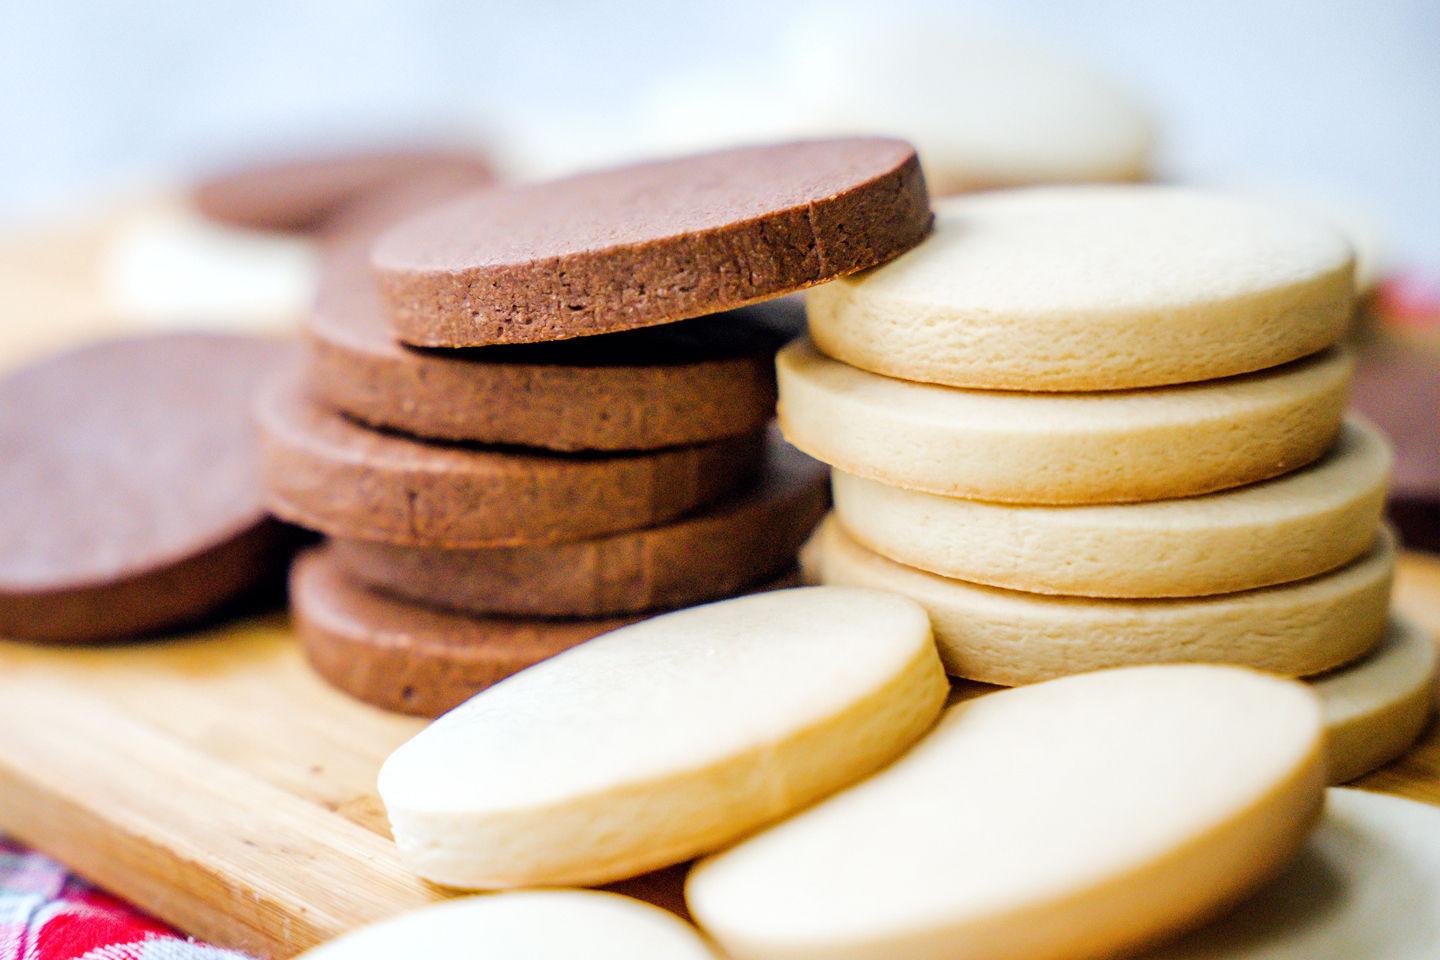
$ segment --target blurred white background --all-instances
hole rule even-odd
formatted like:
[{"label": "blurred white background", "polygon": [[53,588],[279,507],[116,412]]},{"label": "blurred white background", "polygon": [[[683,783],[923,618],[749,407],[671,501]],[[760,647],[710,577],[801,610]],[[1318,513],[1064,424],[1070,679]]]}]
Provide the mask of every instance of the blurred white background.
[{"label": "blurred white background", "polygon": [[620,154],[629,146],[637,108],[679,76],[742,70],[760,75],[786,60],[796,35],[819,23],[863,34],[871,20],[923,30],[933,17],[958,15],[1010,26],[1103,71],[1149,106],[1159,134],[1158,168],[1166,178],[1197,183],[1275,187],[1332,198],[1374,221],[1397,268],[1440,274],[1440,3],[1432,0],[1221,0],[1187,4],[1133,0],[1020,0],[998,3],[909,0],[838,7],[785,0],[727,0],[722,4],[613,0],[605,5],[543,0],[516,5],[493,0],[222,0],[218,2],[58,0],[42,3],[3,0],[0,17],[0,224],[32,219],[121,190],[186,177],[234,159],[295,145],[441,136],[487,144],[520,175],[554,165],[558,142],[573,147],[575,159]]}]

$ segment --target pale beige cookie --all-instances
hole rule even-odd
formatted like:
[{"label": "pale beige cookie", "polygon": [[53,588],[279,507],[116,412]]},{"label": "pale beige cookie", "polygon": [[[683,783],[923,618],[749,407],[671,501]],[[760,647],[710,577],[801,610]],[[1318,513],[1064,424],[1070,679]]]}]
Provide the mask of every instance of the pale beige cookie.
[{"label": "pale beige cookie", "polygon": [[1322,700],[1327,730],[1330,783],[1346,783],[1400,756],[1416,741],[1434,711],[1436,695],[1437,657],[1434,639],[1421,627],[1405,617],[1394,616],[1380,645],[1367,658],[1337,671],[1311,679],[1310,684]]},{"label": "pale beige cookie", "polygon": [[452,899],[357,929],[302,953],[303,960],[395,960],[406,955],[429,960],[468,960],[484,956],[537,960],[570,960],[581,956],[590,960],[716,960],[716,955],[694,929],[671,913],[638,900],[611,893],[586,890],[534,890]]},{"label": "pale beige cookie", "polygon": [[831,516],[801,552],[807,582],[871,587],[911,596],[929,611],[941,656],[952,675],[1004,685],[1026,684],[1089,670],[1143,663],[1194,662],[1234,663],[1290,676],[1309,676],[1354,661],[1374,648],[1384,634],[1395,555],[1393,537],[1386,531],[1367,554],[1337,571],[1296,583],[1209,597],[1181,599],[1096,599],[1025,593],[949,579],[895,563],[856,544]]},{"label": "pale beige cookie", "polygon": [[1321,808],[1324,769],[1320,708],[1304,685],[1233,667],[1189,664],[1104,671],[993,694],[955,705],[921,743],[880,774],[692,868],[686,900],[699,925],[735,960],[892,960],[944,957],[948,960],[1078,960],[1113,957],[1199,923],[1281,871],[1303,842]]},{"label": "pale beige cookie", "polygon": [[824,285],[808,295],[810,332],[822,352],[856,366],[900,378],[979,388],[1042,391],[1121,389],[1198,381],[1260,370],[1304,356],[1336,342],[1346,327],[1354,295],[1352,252],[1343,235],[1329,225],[1286,208],[1187,188],[1148,186],[1088,186],[999,191],[938,202],[933,236],[886,266]]},{"label": "pale beige cookie", "polygon": [[637,874],[719,848],[874,771],[910,745],[933,724],[948,691],[923,609],[905,598],[866,589],[802,588],[738,598],[657,617],[593,639],[490,687],[437,721],[389,756],[377,781],[402,858],[419,875],[438,884],[475,888],[602,883]]},{"label": "pale beige cookie", "polygon": [[1278,877],[1226,916],[1163,948],[1142,954],[1143,960],[1432,960],[1440,954],[1440,809],[1430,804],[1374,792],[1332,787],[1326,791],[1325,813],[1297,859]]},{"label": "pale beige cookie", "polygon": [[778,355],[779,421],[788,442],[841,470],[887,484],[952,496],[1020,503],[1101,503],[1164,499],[1205,493],[1274,477],[1314,461],[1333,443],[1343,412],[1351,360],[1334,349],[1272,370],[1211,382],[1119,392],[1043,394],[964,389],[908,382],[867,372],[822,356],[808,340],[789,343]]},{"label": "pale beige cookie", "polygon": [[1382,511],[1392,457],[1387,443],[1375,429],[1356,419],[1344,425],[1335,448],[1309,467],[1264,482],[1196,497],[1117,505],[1042,506],[1007,504],[950,497],[893,487],[835,470],[832,478],[836,514],[851,537],[889,559],[947,577],[1029,592],[1101,597],[1173,597],[1218,594],[1300,580],[1339,567],[1363,553],[1374,541]]}]

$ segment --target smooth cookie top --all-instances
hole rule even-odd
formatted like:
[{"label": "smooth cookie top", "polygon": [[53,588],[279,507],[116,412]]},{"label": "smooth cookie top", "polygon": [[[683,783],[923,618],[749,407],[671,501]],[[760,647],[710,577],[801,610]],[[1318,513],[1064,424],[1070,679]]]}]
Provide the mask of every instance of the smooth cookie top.
[{"label": "smooth cookie top", "polygon": [[931,216],[925,184],[913,148],[900,140],[850,139],[743,148],[480,192],[407,221],[382,235],[371,254],[399,338],[415,345],[449,347],[559,339],[665,323],[775,297],[880,263],[917,244],[930,229]]},{"label": "smooth cookie top", "polygon": [[1194,189],[1148,186],[1073,186],[995,192],[940,201],[934,234],[924,245],[884,267],[816,289],[807,299],[811,334],[821,352],[855,366],[899,378],[981,388],[1039,391],[1108,390],[1199,381],[1265,369],[1317,351],[1339,339],[1351,312],[1354,262],[1348,242],[1335,229],[1290,210]]}]

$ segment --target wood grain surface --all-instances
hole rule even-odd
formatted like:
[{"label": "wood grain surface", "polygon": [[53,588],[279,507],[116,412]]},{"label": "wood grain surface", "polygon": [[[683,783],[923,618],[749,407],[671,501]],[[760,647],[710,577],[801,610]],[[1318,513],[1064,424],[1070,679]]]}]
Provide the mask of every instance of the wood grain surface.
[{"label": "wood grain surface", "polygon": [[[277,616],[152,643],[89,649],[44,648],[0,641],[0,829],[62,860],[83,875],[198,938],[268,957],[286,957],[358,925],[449,895],[407,873],[395,854],[374,782],[381,761],[425,722],[371,708],[329,688],[309,671],[286,623]],[[1410,755],[1354,785],[1440,804],[1440,738],[1433,727]],[[1403,558],[1396,591],[1396,604],[1440,636],[1440,557],[1410,553]]]}]

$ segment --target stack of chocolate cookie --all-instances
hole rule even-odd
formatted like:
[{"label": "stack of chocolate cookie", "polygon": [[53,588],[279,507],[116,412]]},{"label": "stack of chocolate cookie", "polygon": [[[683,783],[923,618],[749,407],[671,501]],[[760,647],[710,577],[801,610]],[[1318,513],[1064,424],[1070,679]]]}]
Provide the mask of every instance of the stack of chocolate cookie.
[{"label": "stack of chocolate cookie", "polygon": [[806,550],[807,575],[824,582],[875,586],[911,595],[930,610],[949,673],[1012,686],[1081,671],[1136,663],[1208,661],[1308,677],[1387,655],[1414,662],[1369,695],[1377,734],[1358,756],[1331,758],[1336,777],[1350,778],[1402,750],[1424,722],[1435,659],[1409,650],[1411,631],[1389,629],[1387,614],[1395,544],[1379,523],[1391,457],[1384,439],[1363,422],[1343,417],[1351,361],[1334,346],[1344,329],[1352,298],[1351,255],[1341,236],[1287,212],[1198,191],[1153,187],[1073,187],[1001,192],[941,202],[934,238],[887,267],[813,291],[807,306],[813,342],[796,342],[779,355],[780,421],[790,442],[834,466],[835,513]]},{"label": "stack of chocolate cookie", "polygon": [[292,605],[314,668],[337,686],[383,707],[434,716],[521,667],[644,614],[747,590],[784,571],[827,503],[824,468],[766,432],[774,407],[773,354],[781,338],[750,305],[878,264],[917,244],[931,228],[927,193],[912,148],[895,140],[840,140],[737,150],[535,184],[488,189],[434,202],[449,186],[414,182],[355,208],[330,228],[322,289],[310,323],[310,363],[272,385],[259,402],[268,480],[276,513],[331,537],[329,544],[301,559],[292,577]]}]

